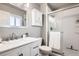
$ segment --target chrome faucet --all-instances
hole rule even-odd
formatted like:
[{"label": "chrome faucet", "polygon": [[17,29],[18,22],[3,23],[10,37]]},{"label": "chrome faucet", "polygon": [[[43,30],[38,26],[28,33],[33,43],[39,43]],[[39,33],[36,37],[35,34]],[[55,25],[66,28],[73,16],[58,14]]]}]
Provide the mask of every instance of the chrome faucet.
[{"label": "chrome faucet", "polygon": [[16,36],[16,34],[14,33],[12,33],[11,40],[14,40]]},{"label": "chrome faucet", "polygon": [[12,40],[17,39],[17,37],[15,33],[12,33],[11,35],[6,38],[5,37],[3,41],[8,41]]}]

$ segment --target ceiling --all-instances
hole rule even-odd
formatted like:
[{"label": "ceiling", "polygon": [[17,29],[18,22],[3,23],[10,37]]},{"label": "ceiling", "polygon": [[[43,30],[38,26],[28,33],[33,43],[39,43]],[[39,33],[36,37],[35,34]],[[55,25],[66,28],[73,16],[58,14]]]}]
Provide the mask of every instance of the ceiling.
[{"label": "ceiling", "polygon": [[52,10],[56,10],[61,8],[68,7],[69,6],[79,4],[77,3],[48,3],[48,5]]},{"label": "ceiling", "polygon": [[[73,5],[79,4],[79,3],[47,3],[48,5],[51,9],[52,10],[57,10],[58,9],[67,7]],[[27,3],[12,3],[18,6],[22,6],[26,4]],[[29,3],[33,5],[38,5],[39,7],[43,4],[41,3]]]}]

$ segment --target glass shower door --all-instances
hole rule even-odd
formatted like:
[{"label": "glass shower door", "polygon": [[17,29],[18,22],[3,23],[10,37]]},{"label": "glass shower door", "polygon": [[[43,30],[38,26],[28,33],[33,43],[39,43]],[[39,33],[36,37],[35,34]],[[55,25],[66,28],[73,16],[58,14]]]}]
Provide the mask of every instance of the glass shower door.
[{"label": "glass shower door", "polygon": [[61,42],[62,40],[61,41],[62,37],[61,37],[63,32],[62,31],[62,26],[61,25],[62,23],[63,22],[58,19],[55,18],[57,17],[49,15],[49,46],[60,51],[62,50],[62,44]]}]

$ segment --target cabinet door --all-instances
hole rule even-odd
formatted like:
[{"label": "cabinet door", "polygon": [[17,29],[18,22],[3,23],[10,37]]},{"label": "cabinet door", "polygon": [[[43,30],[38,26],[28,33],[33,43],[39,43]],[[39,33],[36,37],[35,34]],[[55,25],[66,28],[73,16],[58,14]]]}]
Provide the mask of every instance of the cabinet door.
[{"label": "cabinet door", "polygon": [[39,54],[39,47],[35,48],[31,48],[31,56],[38,56]]},{"label": "cabinet door", "polygon": [[38,56],[39,54],[39,47],[41,44],[41,40],[37,40],[39,41],[36,41],[32,43],[31,44],[31,56]]},{"label": "cabinet door", "polygon": [[17,49],[12,49],[14,50],[11,50],[1,53],[0,56],[17,56],[18,54],[17,53]]},{"label": "cabinet door", "polygon": [[36,9],[33,9],[32,12],[32,25],[37,26],[42,26],[42,13]]},{"label": "cabinet door", "polygon": [[22,52],[24,55],[25,56],[30,56],[30,44],[23,46],[22,51]]},{"label": "cabinet door", "polygon": [[26,45],[25,45],[18,48],[18,56],[30,56],[30,44]]}]

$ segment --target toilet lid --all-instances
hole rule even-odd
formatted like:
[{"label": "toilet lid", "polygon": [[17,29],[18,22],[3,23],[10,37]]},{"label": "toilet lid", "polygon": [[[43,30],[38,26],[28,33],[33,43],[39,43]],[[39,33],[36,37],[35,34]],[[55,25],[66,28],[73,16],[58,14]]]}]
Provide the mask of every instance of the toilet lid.
[{"label": "toilet lid", "polygon": [[46,46],[40,46],[39,49],[43,51],[51,51],[52,49],[50,47]]}]

